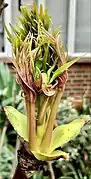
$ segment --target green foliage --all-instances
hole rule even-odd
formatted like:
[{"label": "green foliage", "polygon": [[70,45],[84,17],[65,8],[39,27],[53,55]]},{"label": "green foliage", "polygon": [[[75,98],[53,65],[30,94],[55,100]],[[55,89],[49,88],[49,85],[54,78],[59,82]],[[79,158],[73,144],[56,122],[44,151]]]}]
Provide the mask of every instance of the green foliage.
[{"label": "green foliage", "polygon": [[[7,105],[12,104],[14,106],[18,107],[19,103],[23,100],[22,99],[20,95],[20,88],[18,84],[16,82],[14,77],[10,72],[7,65],[1,64],[0,65],[0,112],[2,108],[3,107]],[[22,108],[21,106],[21,108],[20,111]]]},{"label": "green foliage", "polygon": [[5,109],[5,114],[6,112],[7,117],[16,131],[20,136],[24,138],[25,141],[28,141],[27,124],[27,117],[23,114],[16,110],[14,107],[10,106],[7,106],[3,109]]},{"label": "green foliage", "polygon": [[[54,161],[53,166],[56,177],[56,179],[90,179],[91,177],[91,169],[90,165],[91,157],[91,122],[89,122],[83,129],[81,132],[81,134],[69,143],[64,146],[64,150],[69,153],[70,153],[70,161],[66,161],[57,160],[59,161]],[[63,124],[64,123],[68,123],[68,121],[71,121],[74,117],[74,119],[79,117],[79,112],[78,114],[77,110],[73,109],[72,106],[71,98],[67,99],[69,100],[63,100],[59,107],[58,116],[59,123]],[[91,113],[90,112],[91,107],[87,101],[86,101],[83,106],[83,113],[80,117],[90,118]],[[47,179],[51,178],[49,176],[45,176],[45,175],[42,170],[41,172],[36,173],[33,177],[33,179],[38,179],[36,178],[43,179]],[[5,177],[3,179],[7,179],[6,176],[10,175],[9,174],[5,173]],[[87,156],[87,160],[84,159],[84,156]],[[7,172],[10,173],[11,168],[10,166],[10,170]],[[7,170],[5,167],[4,171]],[[0,174],[2,175],[2,171]],[[9,165],[11,162],[10,160]],[[12,156],[12,154],[9,155]],[[6,160],[2,161],[5,162],[5,161]],[[8,165],[7,166],[8,168]]]},{"label": "green foliage", "polygon": [[16,50],[18,48],[20,49],[21,46],[29,33],[30,31],[32,35],[33,34],[34,37],[37,37],[38,33],[38,21],[41,21],[41,25],[43,25],[46,30],[48,30],[50,25],[51,19],[49,15],[48,14],[48,10],[43,11],[43,8],[41,4],[40,6],[40,10],[38,14],[38,10],[35,3],[32,9],[31,10],[31,14],[30,11],[30,7],[28,8],[23,6],[19,7],[21,8],[21,13],[22,17],[19,16],[18,19],[20,23],[19,25],[18,23],[16,28],[14,27],[10,24],[11,27],[15,35],[16,36],[12,36],[8,30],[6,26],[5,27],[8,35],[8,39],[11,43],[13,45],[13,49]]},{"label": "green foliage", "polygon": [[75,137],[80,133],[80,130],[83,126],[85,122],[85,120],[79,119],[75,120],[74,120],[68,124],[62,125],[59,126],[54,129],[53,131],[51,143],[49,151],[52,150],[54,150],[56,148],[61,147],[71,140]]},{"label": "green foliage", "polygon": [[66,70],[71,66],[73,66],[71,65],[75,63],[81,58],[77,58],[63,65],[56,70],[53,75],[51,79],[50,78],[50,83],[56,78],[59,76]]},{"label": "green foliage", "polygon": [[48,179],[50,178],[46,176],[44,177],[42,173],[43,172],[36,172],[33,177],[33,179]]},{"label": "green foliage", "polygon": [[68,121],[72,121],[72,119],[75,120],[73,119],[79,118],[79,114],[77,110],[76,109],[72,107],[72,99],[74,99],[70,97],[68,98],[66,99],[68,100],[64,99],[66,100],[62,100],[62,101],[59,105],[57,116],[57,121],[59,125],[62,124],[68,123]]},{"label": "green foliage", "polygon": [[[12,75],[7,65],[1,64],[0,65],[0,139],[1,141],[1,136],[3,129],[5,123],[6,117],[5,113],[2,110],[2,108],[7,105],[12,105],[16,107],[19,111],[22,111],[23,107],[22,98],[20,92],[20,88],[18,84],[16,83],[14,75]],[[10,179],[10,175],[12,168],[12,162],[14,155],[14,150],[13,146],[15,146],[16,140],[16,134],[11,125],[9,123],[7,130],[5,134],[3,143],[3,147],[0,154],[0,177],[3,179]]]},{"label": "green foliage", "polygon": [[[83,128],[80,135],[79,135],[74,139],[65,145],[63,148],[64,151],[69,153],[70,155],[70,159],[69,161],[61,160],[60,159],[56,161],[53,162],[53,167],[56,179],[90,179],[91,177],[91,103],[88,102],[88,100],[84,100],[82,112],[81,114],[75,109],[72,106],[72,98],[68,98],[67,100],[64,100],[60,103],[57,117],[59,125],[60,124],[64,124],[69,122],[76,118],[82,117],[89,120],[89,123],[85,126]],[[46,176],[44,170],[42,176]],[[48,179],[50,178],[47,173]],[[41,179],[41,177],[39,178]]]},{"label": "green foliage", "polygon": [[5,179],[10,179],[10,174],[12,167],[12,162],[14,155],[13,150],[14,150],[12,146],[11,146],[6,143],[5,144],[3,147],[2,151],[0,155],[0,178]]},{"label": "green foliage", "polygon": [[[49,148],[47,153],[45,153],[41,152],[41,145],[39,146],[38,147],[37,151],[32,151],[32,152],[38,160],[43,160],[47,161],[48,160],[52,160],[57,158],[62,157],[66,159],[68,159],[68,154],[65,154],[67,153],[61,151],[55,150],[56,148],[61,147],[66,143],[71,140],[79,134],[80,130],[83,126],[85,124],[85,120],[83,119],[78,119],[76,120],[75,120],[70,123],[65,125],[61,125],[61,126],[55,128],[52,134],[52,139],[50,144],[50,148]],[[6,106],[5,108],[5,112],[7,116],[14,128],[20,136],[24,138],[24,140],[28,141],[27,123],[27,119],[26,116],[16,110],[14,107],[10,106]]]},{"label": "green foliage", "polygon": [[[22,100],[23,102],[20,92],[20,88],[18,84],[16,82],[14,77],[11,73],[7,65],[1,64],[0,65],[0,131],[2,131],[6,118],[6,116],[4,112],[2,111],[3,107],[7,105],[11,105],[15,107],[19,110],[21,111],[23,109],[23,105]],[[11,143],[15,143],[15,138],[16,140],[15,133],[14,131],[10,132],[9,129],[10,128],[12,130],[11,126],[9,124],[9,128],[7,130],[7,135],[12,136],[14,137],[12,138],[11,136]]]},{"label": "green foliage", "polygon": [[68,100],[64,100],[63,103],[60,104],[59,108],[58,117],[59,123],[67,123],[71,120],[77,116],[84,117],[82,118],[89,119],[89,123],[85,126],[83,128],[81,132],[81,135],[78,136],[70,142],[63,147],[64,151],[68,152],[70,155],[70,161],[65,162],[60,160],[54,163],[55,167],[55,172],[57,169],[58,174],[57,178],[64,179],[71,179],[69,178],[76,179],[90,179],[91,177],[91,139],[91,104],[86,100],[84,100],[82,112],[80,115],[76,110],[72,108],[72,100],[70,97]]}]

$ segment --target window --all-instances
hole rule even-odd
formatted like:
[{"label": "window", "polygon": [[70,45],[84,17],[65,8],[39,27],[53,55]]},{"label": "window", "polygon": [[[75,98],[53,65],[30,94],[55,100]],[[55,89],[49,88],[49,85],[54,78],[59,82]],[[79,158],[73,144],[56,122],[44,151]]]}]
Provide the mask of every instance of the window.
[{"label": "window", "polygon": [[[82,53],[86,52],[90,53],[91,37],[90,39],[91,29],[91,11],[91,0],[55,0],[57,1],[51,0],[35,0],[38,4],[42,3],[43,5],[49,9],[49,13],[52,17],[53,22],[55,26],[55,27],[60,26],[61,26],[62,36],[62,38],[65,44],[68,45],[68,52],[74,55],[76,53]],[[10,31],[11,31],[11,29],[9,25],[9,23],[13,23],[11,24],[15,25],[17,17],[17,16],[19,13],[19,4],[20,0],[13,0],[15,1],[9,0],[5,0],[9,5],[4,11],[3,15],[4,16],[0,17],[0,55],[2,54],[10,56],[11,52],[11,46],[6,37],[6,32],[4,32],[3,24],[5,23]],[[21,4],[32,4],[33,0],[21,0]]]},{"label": "window", "polygon": [[11,1],[13,0],[6,0],[4,1],[10,5],[4,10],[4,11],[1,17],[0,18],[1,19],[0,24],[0,57],[1,57],[5,56],[4,57],[8,56],[8,58],[11,54],[11,46],[6,37],[6,32],[4,30],[4,22],[10,31],[11,31],[10,26],[9,28],[9,23],[11,23],[11,14],[12,16],[11,11]]},{"label": "window", "polygon": [[52,16],[53,22],[55,26],[61,25],[62,35],[63,40],[65,44],[68,44],[68,49],[70,53],[87,52],[91,53],[90,52],[91,38],[90,39],[91,29],[91,13],[91,1],[89,0],[55,0],[57,1],[50,0],[46,0],[46,6],[49,10],[50,15]]},{"label": "window", "polygon": [[46,6],[49,10],[49,14],[52,16],[52,20],[55,27],[56,27],[60,26],[61,28],[62,34],[62,38],[65,44],[67,44],[67,35],[68,21],[68,17],[67,19],[68,15],[68,7],[69,3],[68,5],[69,0],[58,0],[54,1],[57,3],[53,3],[53,0],[46,0]]}]

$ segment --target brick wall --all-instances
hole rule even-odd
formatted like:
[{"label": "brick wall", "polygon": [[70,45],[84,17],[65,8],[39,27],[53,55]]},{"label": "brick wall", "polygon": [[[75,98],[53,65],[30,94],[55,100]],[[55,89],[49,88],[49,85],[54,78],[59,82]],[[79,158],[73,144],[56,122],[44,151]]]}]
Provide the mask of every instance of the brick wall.
[{"label": "brick wall", "polygon": [[[71,67],[70,68],[68,71],[68,76],[69,76],[68,80],[66,84],[66,90],[65,88],[64,98],[67,97],[81,97],[79,98],[83,97],[84,94],[85,96],[85,97],[90,99],[91,101],[91,58],[90,60],[88,59],[83,60],[83,58],[81,62],[80,60],[80,62],[75,64]],[[12,64],[9,58],[2,57],[4,58],[0,58],[0,62],[7,63],[8,63],[9,66],[11,70],[11,72],[14,72],[12,68]]]},{"label": "brick wall", "polygon": [[84,94],[86,98],[90,98],[91,100],[91,63],[77,63],[73,65],[68,71],[68,73],[69,77],[67,82],[64,96],[70,97],[69,96],[75,97],[73,96],[78,97],[83,97]]}]

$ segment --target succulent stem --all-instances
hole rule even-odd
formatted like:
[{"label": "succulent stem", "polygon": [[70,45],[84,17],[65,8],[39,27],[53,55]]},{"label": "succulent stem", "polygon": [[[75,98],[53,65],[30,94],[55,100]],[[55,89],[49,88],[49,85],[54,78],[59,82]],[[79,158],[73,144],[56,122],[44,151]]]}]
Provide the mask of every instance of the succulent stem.
[{"label": "succulent stem", "polygon": [[[41,145],[41,150],[42,152],[46,152],[45,149],[48,150],[51,140],[53,127],[55,122],[57,112],[58,106],[60,102],[61,98],[63,94],[63,90],[58,89],[58,91],[55,98],[54,103],[51,110],[50,116],[48,122],[47,127],[45,131],[45,132]],[[46,149],[45,147],[46,145]]]},{"label": "succulent stem", "polygon": [[47,97],[44,101],[44,102],[41,109],[39,113],[39,115],[38,119],[39,117],[38,121],[38,125],[44,124],[43,123],[44,119],[43,121],[45,115],[48,104],[49,100],[49,97]]},{"label": "succulent stem", "polygon": [[26,99],[26,106],[27,114],[28,124],[28,128],[29,142],[30,150],[33,151],[31,150],[36,150],[37,149],[36,136],[36,128],[35,113],[35,102],[33,94],[30,92],[26,97],[25,101]]}]

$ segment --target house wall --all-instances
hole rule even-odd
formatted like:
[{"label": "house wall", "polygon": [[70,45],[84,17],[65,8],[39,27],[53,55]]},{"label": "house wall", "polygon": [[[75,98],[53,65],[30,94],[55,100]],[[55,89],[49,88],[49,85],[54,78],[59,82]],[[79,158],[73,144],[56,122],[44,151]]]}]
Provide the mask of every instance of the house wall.
[{"label": "house wall", "polygon": [[[67,97],[78,97],[82,98],[84,95],[84,97],[89,99],[90,101],[91,99],[91,65],[90,61],[91,63],[91,58],[84,58],[86,59],[82,59],[82,61],[74,64],[68,71],[68,81],[67,81],[65,90],[64,94],[64,98]],[[12,68],[12,64],[9,58],[7,58],[7,59],[3,57],[4,58],[0,58],[0,63],[2,63],[3,62],[8,64],[9,68],[10,68],[12,73],[14,73],[14,69]]]},{"label": "house wall", "polygon": [[72,97],[83,97],[83,96],[90,99],[91,101],[91,63],[87,62],[88,63],[77,63],[72,66],[68,71],[68,80],[66,86],[65,92],[64,94],[64,98],[65,96],[67,97],[71,96]]}]

